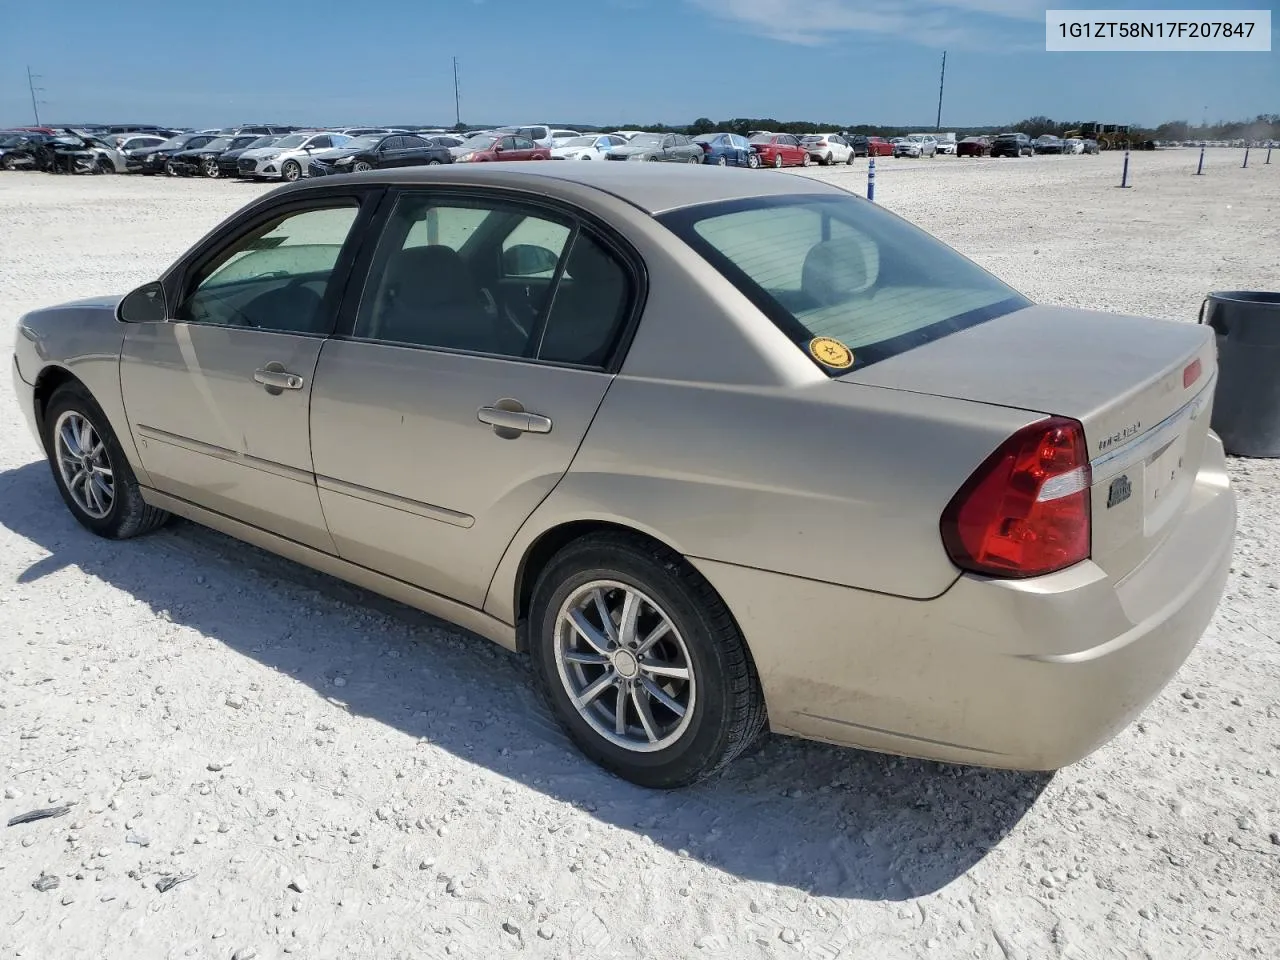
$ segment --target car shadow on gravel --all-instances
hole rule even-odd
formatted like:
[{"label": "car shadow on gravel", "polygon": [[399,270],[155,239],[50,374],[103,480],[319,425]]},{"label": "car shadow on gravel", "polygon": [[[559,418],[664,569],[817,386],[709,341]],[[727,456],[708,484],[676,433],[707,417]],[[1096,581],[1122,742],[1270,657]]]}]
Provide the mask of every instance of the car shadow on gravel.
[{"label": "car shadow on gravel", "polygon": [[878,900],[906,899],[939,890],[981,860],[1024,816],[1049,781],[1049,775],[1006,772],[903,759],[772,736],[717,777],[689,789],[666,793],[643,790],[608,775],[583,758],[560,732],[534,691],[526,659],[426,615],[193,524],[177,521],[153,535],[123,544],[98,539],[76,524],[56,494],[45,463],[36,462],[0,474],[0,523],[50,553],[20,574],[17,589],[73,567],[133,596],[161,616],[202,633],[346,706],[352,713],[369,717],[582,810],[605,823],[651,838],[656,844],[742,878],[785,885],[816,895]]}]

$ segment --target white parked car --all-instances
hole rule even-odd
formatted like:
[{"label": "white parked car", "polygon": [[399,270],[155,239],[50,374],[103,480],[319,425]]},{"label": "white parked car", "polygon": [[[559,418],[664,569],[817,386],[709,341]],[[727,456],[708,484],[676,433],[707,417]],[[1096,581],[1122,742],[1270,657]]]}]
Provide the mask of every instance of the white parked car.
[{"label": "white parked car", "polygon": [[570,141],[578,138],[584,135],[579,131],[564,129],[554,129],[550,131],[550,146],[553,148],[563,146]]},{"label": "white parked car", "polygon": [[607,134],[583,135],[568,140],[556,147],[552,148],[552,159],[584,160],[605,159],[605,155],[611,148],[626,145],[627,140],[619,135]]},{"label": "white parked car", "polygon": [[893,157],[936,157],[938,150],[938,140],[931,135],[913,134],[894,144]]},{"label": "white parked car", "polygon": [[1063,141],[1064,146],[1063,153],[1068,154],[1084,154],[1084,142],[1082,138],[1068,138]]},{"label": "white parked car", "polygon": [[940,137],[936,138],[937,144],[937,153],[947,155],[956,155],[957,151],[957,141],[952,134],[950,137]]},{"label": "white parked car", "polygon": [[240,155],[237,165],[237,172],[240,177],[251,178],[281,179],[292,182],[306,176],[311,153],[344,145],[351,137],[344,134],[328,132],[304,132],[284,136],[270,146],[246,151]]},{"label": "white parked car", "polygon": [[835,132],[801,136],[800,143],[810,154],[813,158],[823,165],[830,165],[834,163],[852,163],[854,152],[852,146]]}]

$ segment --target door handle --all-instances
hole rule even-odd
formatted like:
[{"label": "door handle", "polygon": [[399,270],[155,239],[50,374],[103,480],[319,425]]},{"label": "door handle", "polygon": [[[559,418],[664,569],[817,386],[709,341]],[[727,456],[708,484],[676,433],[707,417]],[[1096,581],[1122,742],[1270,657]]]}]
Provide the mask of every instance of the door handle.
[{"label": "door handle", "polygon": [[495,434],[505,439],[514,439],[525,433],[548,434],[552,428],[552,421],[548,417],[527,411],[517,400],[504,398],[491,405],[480,407],[477,411],[477,421],[492,426]]},{"label": "door handle", "polygon": [[269,392],[278,393],[284,390],[300,390],[304,384],[304,379],[300,376],[289,372],[284,369],[283,365],[277,362],[272,362],[256,370],[253,375],[254,380],[265,387]]}]

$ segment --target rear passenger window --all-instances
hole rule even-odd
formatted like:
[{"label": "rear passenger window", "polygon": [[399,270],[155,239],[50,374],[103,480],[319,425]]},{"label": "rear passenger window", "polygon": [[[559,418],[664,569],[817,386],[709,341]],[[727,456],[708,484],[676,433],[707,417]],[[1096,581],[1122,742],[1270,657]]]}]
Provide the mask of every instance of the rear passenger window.
[{"label": "rear passenger window", "polygon": [[587,233],[579,232],[573,242],[535,354],[540,360],[596,367],[605,365],[625,321],[632,299],[630,276],[615,256]]},{"label": "rear passenger window", "polygon": [[354,333],[355,337],[398,344],[600,367],[609,356],[632,300],[631,276],[613,253],[561,215],[507,201],[435,200],[427,194],[405,194],[398,201],[380,239],[359,308]]}]

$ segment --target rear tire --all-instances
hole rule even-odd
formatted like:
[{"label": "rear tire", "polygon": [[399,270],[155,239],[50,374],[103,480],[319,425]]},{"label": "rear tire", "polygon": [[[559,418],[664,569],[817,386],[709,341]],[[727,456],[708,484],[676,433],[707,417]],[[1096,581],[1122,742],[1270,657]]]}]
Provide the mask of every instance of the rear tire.
[{"label": "rear tire", "polygon": [[95,168],[95,172],[101,175],[112,174],[116,173],[114,165],[109,159],[103,157],[98,160]]},{"label": "rear tire", "polygon": [[752,152],[747,155],[747,165],[749,169],[758,169],[760,165],[760,159],[758,153]]},{"label": "rear tire", "polygon": [[[155,530],[170,519],[170,513],[146,504],[126,456],[100,407],[86,388],[76,381],[59,387],[51,397],[44,414],[43,439],[55,485],[76,520],[97,535],[110,539],[128,539]],[[90,456],[99,450],[91,471],[83,470]],[[88,485],[75,479],[89,474],[87,484],[95,487],[95,493],[87,493]],[[106,497],[110,499],[106,510],[86,508],[101,505]],[[88,426],[88,434],[76,428],[83,424]],[[85,456],[71,456],[77,450]],[[88,449],[79,448],[82,441]]]},{"label": "rear tire", "polygon": [[[589,535],[568,545],[548,563],[535,584],[529,622],[530,651],[543,694],[563,730],[589,758],[624,779],[649,788],[676,788],[709,776],[736,758],[756,740],[766,724],[765,704],[754,664],[729,610],[711,586],[684,558],[661,546],[626,532]],[[647,655],[628,652],[665,619],[669,629]],[[610,654],[596,655],[594,645],[568,624],[574,610]],[[619,624],[625,594],[637,601],[631,641]],[[612,614],[608,629],[590,598],[596,588]],[[647,672],[650,667],[664,665],[684,669],[684,680]],[[574,701],[594,685],[599,686],[596,696],[580,709]],[[646,692],[654,688],[683,711],[668,710],[661,699]],[[620,726],[616,721],[619,702],[625,718]],[[639,678],[629,686],[625,678],[629,672]],[[611,628],[615,641],[603,634]]]},{"label": "rear tire", "polygon": [[804,167],[808,167],[812,165],[813,160],[812,155],[805,151],[801,164]]},{"label": "rear tire", "polygon": [[856,157],[856,152],[851,149],[845,161],[846,165],[853,165]]},{"label": "rear tire", "polygon": [[780,152],[774,156],[773,167],[776,169],[781,169],[784,163]]}]

